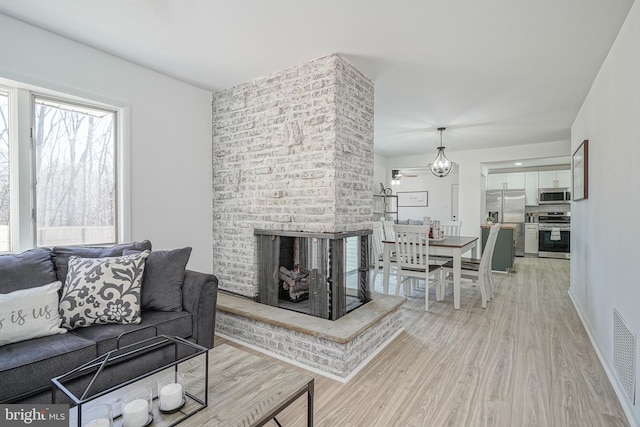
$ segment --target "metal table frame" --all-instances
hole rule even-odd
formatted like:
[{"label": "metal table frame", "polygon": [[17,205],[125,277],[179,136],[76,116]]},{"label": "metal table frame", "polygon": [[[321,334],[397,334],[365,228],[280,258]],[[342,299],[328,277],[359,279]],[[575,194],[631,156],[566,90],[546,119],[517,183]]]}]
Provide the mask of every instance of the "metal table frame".
[{"label": "metal table frame", "polygon": [[[67,373],[52,379],[52,404],[56,403],[57,390],[63,392],[77,407],[77,425],[82,426],[82,407],[92,401],[143,379],[172,367],[177,373],[179,364],[204,354],[205,361],[204,372],[204,399],[199,398],[190,393],[185,391],[186,397],[191,399],[199,405],[195,410],[184,415],[169,425],[173,426],[197,413],[208,406],[208,380],[209,358],[208,349],[179,337],[174,337],[163,335],[153,337],[119,348],[119,341],[126,333],[118,337],[118,345],[116,349],[108,352],[92,360]],[[123,362],[166,348],[174,346],[174,358],[169,362],[147,372],[111,387],[93,394],[92,389],[97,380],[106,368],[112,368]],[[79,398],[65,386],[75,380],[92,375],[91,379]],[[180,347],[189,349],[191,353],[185,356],[179,356]]]}]

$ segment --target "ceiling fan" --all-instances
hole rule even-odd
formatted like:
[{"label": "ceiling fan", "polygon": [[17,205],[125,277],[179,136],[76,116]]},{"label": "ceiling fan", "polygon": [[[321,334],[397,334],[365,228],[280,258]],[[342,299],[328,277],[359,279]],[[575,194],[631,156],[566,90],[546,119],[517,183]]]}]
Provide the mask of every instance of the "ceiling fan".
[{"label": "ceiling fan", "polygon": [[407,172],[404,173],[399,170],[392,170],[392,179],[400,179],[404,177],[405,178],[413,178],[418,176],[417,174],[405,173]]},{"label": "ceiling fan", "polygon": [[400,180],[403,178],[413,178],[419,176],[415,174],[413,174],[401,173],[400,170],[392,170],[392,178],[391,183],[392,185],[396,185],[400,184]]}]

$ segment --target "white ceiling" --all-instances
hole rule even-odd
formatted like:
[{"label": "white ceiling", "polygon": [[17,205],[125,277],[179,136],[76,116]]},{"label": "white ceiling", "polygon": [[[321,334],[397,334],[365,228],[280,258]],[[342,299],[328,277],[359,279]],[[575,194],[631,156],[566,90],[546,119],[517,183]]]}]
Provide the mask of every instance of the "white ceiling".
[{"label": "white ceiling", "polygon": [[447,126],[443,139],[448,151],[570,140],[570,126],[634,0],[329,0],[315,1],[293,0],[0,0],[0,12],[209,90],[219,90],[336,52],[341,54],[375,82],[375,151],[386,156],[434,153],[440,139],[436,127]]}]

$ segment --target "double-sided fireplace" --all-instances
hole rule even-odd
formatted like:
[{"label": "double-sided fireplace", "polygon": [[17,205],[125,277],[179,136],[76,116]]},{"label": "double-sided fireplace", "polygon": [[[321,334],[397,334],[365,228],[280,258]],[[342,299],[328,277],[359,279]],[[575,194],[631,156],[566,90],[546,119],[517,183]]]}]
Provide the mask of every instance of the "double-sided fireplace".
[{"label": "double-sided fireplace", "polygon": [[257,260],[258,302],[311,315],[326,319],[335,320],[363,305],[371,299],[368,270],[369,260],[369,236],[372,230],[365,230],[352,232],[324,233],[254,230],[256,238]]}]

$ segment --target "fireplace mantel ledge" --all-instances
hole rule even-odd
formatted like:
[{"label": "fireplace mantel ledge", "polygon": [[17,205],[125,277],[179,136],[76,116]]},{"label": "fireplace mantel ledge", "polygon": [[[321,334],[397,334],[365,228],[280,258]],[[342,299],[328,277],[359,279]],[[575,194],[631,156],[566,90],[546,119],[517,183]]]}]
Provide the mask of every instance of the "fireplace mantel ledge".
[{"label": "fireplace mantel ledge", "polygon": [[334,321],[319,318],[292,311],[258,303],[248,299],[220,291],[217,300],[217,309],[223,311],[306,334],[343,344],[349,343],[366,330],[406,302],[406,298],[402,297],[376,293],[372,293],[372,300],[357,309]]}]

